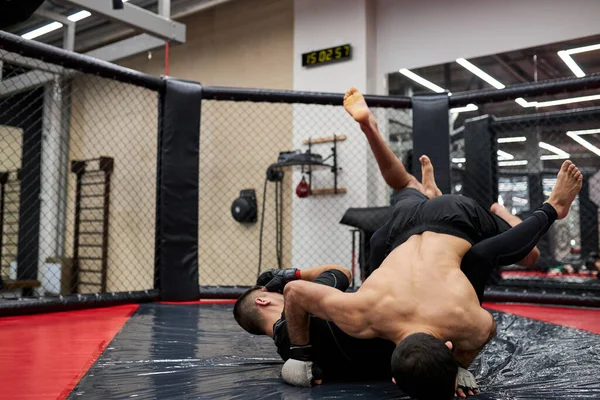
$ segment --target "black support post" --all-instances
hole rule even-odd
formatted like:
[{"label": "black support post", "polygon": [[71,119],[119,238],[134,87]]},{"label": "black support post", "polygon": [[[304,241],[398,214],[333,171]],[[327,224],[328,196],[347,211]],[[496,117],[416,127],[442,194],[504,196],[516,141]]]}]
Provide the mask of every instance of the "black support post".
[{"label": "black support post", "polygon": [[598,207],[590,198],[590,191],[589,178],[592,177],[588,174],[584,174],[582,189],[579,194],[580,222],[581,253],[586,256],[593,252],[598,252],[599,235],[598,226]]},{"label": "black support post", "polygon": [[426,155],[430,158],[435,169],[435,180],[441,192],[448,195],[451,191],[450,166],[450,150],[449,119],[448,96],[446,92],[441,94],[418,94],[413,97],[413,174],[420,182],[421,178],[421,170],[419,159],[420,155]]},{"label": "black support post", "polygon": [[498,199],[498,179],[497,146],[496,134],[494,130],[490,128],[490,118],[487,116],[484,116],[466,121],[464,130],[465,156],[466,160],[463,187],[463,195],[474,199],[480,204],[487,209]]},{"label": "black support post", "polygon": [[160,96],[159,152],[156,231],[157,243],[155,273],[155,283],[158,287],[162,301],[182,301],[198,299],[200,295],[198,276],[198,216],[199,194],[199,150],[200,116],[202,93],[202,88],[199,84],[170,79],[166,79],[166,90]]}]

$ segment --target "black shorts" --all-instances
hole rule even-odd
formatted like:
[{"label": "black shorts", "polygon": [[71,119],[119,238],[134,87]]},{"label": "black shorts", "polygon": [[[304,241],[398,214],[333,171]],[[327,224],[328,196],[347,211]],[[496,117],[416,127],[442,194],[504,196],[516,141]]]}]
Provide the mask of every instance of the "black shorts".
[{"label": "black shorts", "polygon": [[[397,247],[408,240],[411,236],[423,233],[427,231],[450,235],[464,239],[473,245],[483,240],[497,235],[510,229],[510,225],[505,221],[480,205],[474,200],[467,197],[455,195],[445,195],[430,199],[416,189],[406,188],[398,192],[395,197],[396,202],[392,217],[388,223],[373,235],[371,244],[372,248],[384,249],[384,256],[386,256]],[[381,243],[385,238],[385,244]]]}]

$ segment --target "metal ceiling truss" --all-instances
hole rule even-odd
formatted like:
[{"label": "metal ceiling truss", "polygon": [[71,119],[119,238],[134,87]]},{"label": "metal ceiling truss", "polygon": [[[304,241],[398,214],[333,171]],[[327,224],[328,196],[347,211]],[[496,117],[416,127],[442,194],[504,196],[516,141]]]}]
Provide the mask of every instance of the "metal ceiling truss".
[{"label": "metal ceiling truss", "polygon": [[[172,20],[167,16],[160,15],[129,3],[124,3],[122,9],[112,9],[112,1],[102,0],[65,0],[66,2],[78,7],[103,16],[111,20],[119,22],[161,39],[180,43],[184,43],[186,39],[186,26],[178,22]],[[159,11],[167,14],[170,9],[170,0],[162,0],[159,4]]]}]

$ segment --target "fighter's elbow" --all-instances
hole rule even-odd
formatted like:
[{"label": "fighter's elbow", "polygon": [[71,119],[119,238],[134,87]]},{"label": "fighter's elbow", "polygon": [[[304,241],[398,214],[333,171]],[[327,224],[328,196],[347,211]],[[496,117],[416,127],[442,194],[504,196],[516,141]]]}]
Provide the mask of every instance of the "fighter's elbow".
[{"label": "fighter's elbow", "polygon": [[297,281],[292,281],[287,283],[284,288],[283,292],[284,298],[286,302],[290,301],[294,301],[298,297],[299,291],[299,286],[302,286],[303,282],[299,280]]}]

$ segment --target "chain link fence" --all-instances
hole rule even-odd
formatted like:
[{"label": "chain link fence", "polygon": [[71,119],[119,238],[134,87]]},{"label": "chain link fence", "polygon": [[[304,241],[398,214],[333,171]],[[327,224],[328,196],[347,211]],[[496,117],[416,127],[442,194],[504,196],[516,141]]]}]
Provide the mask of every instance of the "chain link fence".
[{"label": "chain link fence", "polygon": [[[546,200],[555,184],[557,173],[565,160],[572,160],[584,174],[583,188],[572,206],[567,218],[555,222],[539,244],[541,255],[536,265],[515,265],[504,268],[501,273],[503,279],[497,282],[502,286],[517,286],[526,290],[530,288],[577,288],[596,291],[600,286],[598,278],[600,263],[598,256],[599,240],[598,231],[600,195],[600,110],[593,101],[598,92],[593,90],[581,91],[567,91],[550,95],[542,94],[536,97],[486,104],[478,104],[480,117],[464,116],[452,126],[452,186],[455,193],[480,195],[488,205],[496,201],[512,214],[524,219]],[[490,191],[490,175],[495,185]]]},{"label": "chain link fence", "polygon": [[[232,285],[249,286],[254,284],[258,273],[271,268],[302,268],[330,263],[338,264],[353,270],[358,285],[364,276],[365,256],[360,250],[367,239],[354,227],[339,223],[349,208],[389,207],[391,191],[382,178],[367,141],[358,125],[342,107],[325,105],[239,102],[207,100],[202,103],[200,155],[199,276],[201,285]],[[382,133],[398,156],[406,159],[411,146],[412,118],[410,110],[372,107]],[[239,223],[232,213],[232,204],[239,195],[250,196],[249,203],[256,204],[256,219]],[[312,102],[308,94],[305,102]]]},{"label": "chain link fence", "polygon": [[76,294],[134,291],[154,288],[154,277],[158,109],[158,96],[155,91],[76,71],[0,49],[1,80],[0,89],[0,273],[2,280],[0,298],[47,297]]}]

